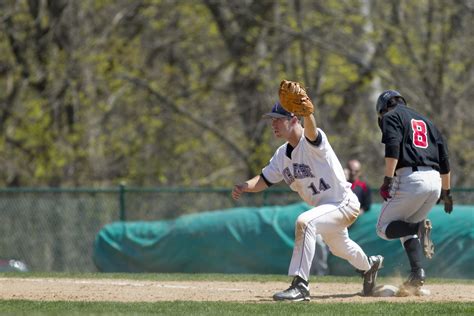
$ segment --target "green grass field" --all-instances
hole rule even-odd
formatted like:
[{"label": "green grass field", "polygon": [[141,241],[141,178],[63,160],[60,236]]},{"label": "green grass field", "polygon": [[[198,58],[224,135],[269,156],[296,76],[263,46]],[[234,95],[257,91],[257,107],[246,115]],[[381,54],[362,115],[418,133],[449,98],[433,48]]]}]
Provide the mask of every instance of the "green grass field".
[{"label": "green grass field", "polygon": [[301,315],[449,315],[474,315],[474,303],[408,303],[402,304],[385,302],[357,304],[349,303],[327,304],[292,303],[238,303],[206,302],[185,302],[181,301],[173,302],[145,303],[90,302],[40,302],[17,300],[0,301],[0,313],[16,315],[20,314],[27,315],[37,314],[52,315],[72,315],[76,314],[85,315],[149,315],[153,314],[170,315]]},{"label": "green grass field", "polygon": [[[144,302],[125,303],[119,302],[92,302],[5,300],[0,300],[0,314],[23,315],[117,315],[147,315],[151,314],[172,315],[303,315],[445,315],[474,315],[474,302],[407,302],[403,303],[383,302],[357,303],[299,303],[277,302],[244,303],[236,302],[191,302],[187,301],[157,302],[150,303]],[[1,278],[15,277],[30,278],[122,279],[156,281],[250,281],[267,282],[278,281],[287,282],[289,277],[272,275],[237,275],[215,274],[101,274],[27,273],[18,274],[0,273]],[[360,283],[360,279],[355,277],[327,277],[318,277],[318,282]],[[474,280],[430,279],[430,283],[439,283],[474,284]],[[384,282],[382,277],[379,282]]]}]

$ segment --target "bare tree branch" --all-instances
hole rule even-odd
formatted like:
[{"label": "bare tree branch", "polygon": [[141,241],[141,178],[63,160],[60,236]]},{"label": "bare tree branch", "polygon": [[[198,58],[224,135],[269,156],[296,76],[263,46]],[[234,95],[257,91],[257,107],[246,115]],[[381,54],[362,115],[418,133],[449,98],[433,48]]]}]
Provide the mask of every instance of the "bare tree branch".
[{"label": "bare tree branch", "polygon": [[247,165],[251,165],[247,158],[248,154],[240,149],[240,148],[233,140],[223,133],[220,128],[209,123],[208,121],[190,113],[190,112],[182,108],[165,96],[151,87],[150,85],[141,79],[127,75],[122,75],[121,78],[133,84],[138,87],[145,89],[147,91],[168,108],[172,109],[175,113],[179,114],[188,119],[195,124],[200,127],[211,132],[219,139],[238,155],[238,157],[244,161]]}]

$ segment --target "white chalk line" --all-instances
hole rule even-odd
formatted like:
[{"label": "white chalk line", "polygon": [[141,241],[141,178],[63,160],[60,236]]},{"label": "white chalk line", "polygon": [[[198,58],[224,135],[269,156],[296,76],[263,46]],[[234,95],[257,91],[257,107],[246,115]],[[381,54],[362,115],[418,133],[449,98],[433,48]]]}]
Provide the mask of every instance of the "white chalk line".
[{"label": "white chalk line", "polygon": [[[197,289],[211,291],[233,292],[237,292],[246,291],[245,289],[233,288],[224,288],[202,287],[182,285],[161,284],[151,281],[145,281],[148,283],[138,283],[141,281],[133,282],[128,281],[94,280],[83,280],[61,279],[36,279],[20,278],[16,278],[13,280],[22,282],[51,283],[74,284],[97,285],[125,286],[140,287],[155,287],[173,289]],[[8,282],[12,280],[11,278],[0,278],[0,282],[4,281]]]}]

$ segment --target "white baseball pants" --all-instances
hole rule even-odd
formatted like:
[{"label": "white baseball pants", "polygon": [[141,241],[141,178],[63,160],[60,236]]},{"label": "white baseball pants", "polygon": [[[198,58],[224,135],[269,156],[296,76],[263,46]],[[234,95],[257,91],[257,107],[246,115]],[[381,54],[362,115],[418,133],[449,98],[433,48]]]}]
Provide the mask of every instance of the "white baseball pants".
[{"label": "white baseball pants", "polygon": [[337,256],[346,260],[357,269],[364,271],[370,270],[370,265],[367,256],[358,244],[349,238],[347,227],[351,225],[356,219],[359,214],[360,203],[354,194],[350,192],[345,200],[340,204],[326,204],[315,207],[303,213],[298,216],[295,228],[295,242],[288,274],[290,276],[298,276],[309,281],[311,264],[315,253],[315,247],[316,235],[320,234],[332,253]]},{"label": "white baseball pants", "polygon": [[[412,171],[411,167],[397,169],[393,185],[390,193],[392,198],[383,203],[377,224],[377,233],[381,238],[389,240],[385,234],[385,230],[390,223],[394,221],[399,220],[411,223],[416,223],[426,219],[429,212],[435,204],[440,195],[441,189],[441,178],[439,172],[429,167],[418,167],[419,171]],[[401,238],[402,243],[408,239],[418,237],[414,235]]]}]

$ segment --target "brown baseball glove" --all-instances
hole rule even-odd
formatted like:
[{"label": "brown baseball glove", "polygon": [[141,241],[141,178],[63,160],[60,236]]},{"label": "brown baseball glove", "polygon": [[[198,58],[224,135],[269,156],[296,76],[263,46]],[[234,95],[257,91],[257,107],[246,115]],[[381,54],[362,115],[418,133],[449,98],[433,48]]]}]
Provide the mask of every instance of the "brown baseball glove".
[{"label": "brown baseball glove", "polygon": [[283,80],[280,85],[279,90],[279,96],[280,102],[284,109],[296,115],[305,117],[311,115],[314,111],[314,107],[310,99],[307,94],[305,89],[300,83],[292,81]]}]

